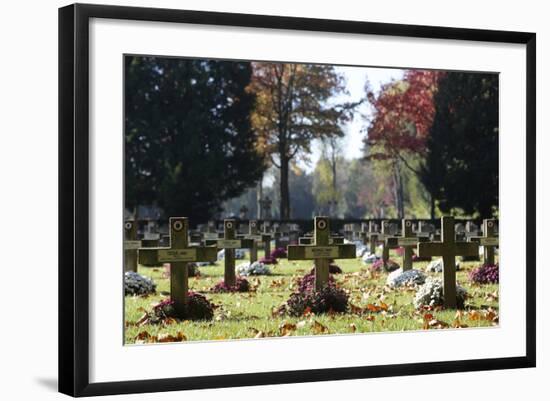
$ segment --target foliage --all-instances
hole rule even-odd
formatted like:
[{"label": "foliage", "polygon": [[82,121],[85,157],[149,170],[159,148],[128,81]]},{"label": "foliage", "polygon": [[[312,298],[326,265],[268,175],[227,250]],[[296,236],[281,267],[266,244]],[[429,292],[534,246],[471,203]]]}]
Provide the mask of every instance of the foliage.
[{"label": "foliage", "polygon": [[437,201],[440,209],[444,212],[450,212],[457,208],[465,214],[487,217],[492,216],[498,208],[498,162],[499,106],[499,87],[498,74],[457,72],[447,74],[440,82],[438,91],[434,98],[436,112],[427,142],[427,155],[421,171],[421,178],[424,185]]},{"label": "foliage", "polygon": [[131,271],[129,271],[124,273],[124,291],[125,295],[146,295],[155,293],[156,289],[156,285],[153,280],[138,273]]},{"label": "foliage", "polygon": [[339,125],[350,118],[350,105],[334,105],[329,101],[335,96],[344,92],[343,78],[337,74],[335,68],[329,65],[272,63],[259,63],[253,63],[253,78],[248,90],[257,96],[252,120],[254,128],[258,133],[260,146],[270,161],[280,172],[280,217],[285,220],[291,217],[288,177],[290,162],[299,157],[306,158],[311,151],[311,143],[313,139],[344,135]]},{"label": "foliage", "polygon": [[238,274],[242,276],[257,275],[268,275],[271,273],[268,265],[266,265],[258,261],[251,263],[244,263],[239,265],[236,269]]},{"label": "foliage", "polygon": [[330,282],[319,291],[313,290],[309,287],[303,291],[299,291],[292,294],[286,304],[286,310],[289,315],[294,316],[302,316],[308,312],[316,314],[329,313],[345,313],[348,309],[348,295],[344,290],[337,287]]},{"label": "foliage", "polygon": [[215,286],[211,288],[211,291],[215,293],[228,292],[248,292],[250,289],[250,283],[246,278],[242,277],[237,277],[236,280],[235,285],[231,286],[227,284],[223,280],[215,285]]},{"label": "foliage", "polygon": [[130,210],[139,204],[158,204],[168,216],[180,215],[189,216],[193,223],[204,222],[219,210],[222,201],[235,197],[254,184],[261,176],[265,167],[261,156],[256,149],[256,137],[250,123],[251,111],[256,100],[254,94],[245,90],[251,81],[252,71],[250,63],[242,62],[135,56],[127,56],[125,61],[125,206]]},{"label": "foliage", "polygon": [[278,264],[278,262],[277,258],[270,256],[266,256],[268,257],[263,257],[259,259],[259,262],[268,265],[273,265]]},{"label": "foliage", "polygon": [[472,282],[480,284],[495,284],[499,283],[499,264],[494,265],[484,264],[470,272],[469,277]]},{"label": "foliage", "polygon": [[389,258],[385,264],[384,263],[383,259],[379,259],[375,261],[370,265],[369,269],[374,272],[379,272],[383,271],[387,272],[391,272],[395,270],[399,269],[399,264],[393,260]]},{"label": "foliage", "polygon": [[405,216],[405,203],[407,195],[404,172],[408,171],[419,176],[418,159],[423,157],[426,151],[426,142],[435,112],[433,99],[438,87],[438,82],[445,73],[439,71],[417,70],[408,70],[405,74],[403,80],[393,81],[383,86],[377,96],[366,86],[367,96],[373,108],[373,116],[367,129],[367,136],[365,140],[365,147],[367,159],[385,163],[387,171],[391,171],[391,181],[397,216],[401,218]]},{"label": "foliage", "polygon": [[[444,304],[443,288],[443,283],[441,279],[437,278],[428,277],[423,285],[418,290],[414,299],[414,304],[416,308],[420,308],[426,306],[432,307],[441,306]],[[466,290],[457,284],[456,290],[457,302],[457,307],[462,310],[464,307],[465,300],[467,296]]]},{"label": "foliage", "polygon": [[168,318],[178,317],[183,320],[211,320],[213,317],[214,306],[203,295],[190,291],[188,293],[188,297],[184,312],[182,316],[176,316],[174,306],[174,302],[170,299],[164,300],[154,306],[151,312],[148,316],[148,323],[153,324],[159,324],[164,322]]},{"label": "foliage", "polygon": [[287,258],[287,252],[285,248],[284,247],[280,247],[272,250],[269,257],[277,259],[278,258]]}]

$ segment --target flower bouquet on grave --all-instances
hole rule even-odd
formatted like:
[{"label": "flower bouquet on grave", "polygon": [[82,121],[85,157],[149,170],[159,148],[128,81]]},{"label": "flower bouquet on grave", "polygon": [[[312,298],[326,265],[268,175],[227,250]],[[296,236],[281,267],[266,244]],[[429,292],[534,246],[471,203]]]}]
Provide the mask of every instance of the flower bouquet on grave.
[{"label": "flower bouquet on grave", "polygon": [[336,286],[333,276],[329,276],[329,282],[319,291],[315,289],[315,275],[311,273],[307,274],[298,281],[298,288],[283,305],[276,310],[276,313],[280,315],[284,314],[299,317],[309,313],[317,314],[328,313],[344,313],[348,310],[349,304],[349,298],[346,292],[342,289]]},{"label": "flower bouquet on grave", "polygon": [[237,274],[241,276],[260,275],[268,275],[271,273],[268,265],[266,265],[258,261],[251,263],[243,263],[237,266],[236,270]]},{"label": "flower bouquet on grave", "polygon": [[384,266],[384,262],[382,259],[378,259],[370,265],[369,269],[373,272],[383,272],[381,271],[390,272],[391,272],[400,268],[399,264],[391,259],[388,259],[388,260]]},{"label": "flower bouquet on grave", "polygon": [[269,256],[265,257],[263,257],[259,259],[259,262],[268,265],[274,265],[278,264],[278,262],[277,258]]},{"label": "flower bouquet on grave", "polygon": [[286,249],[282,247],[278,247],[278,248],[273,249],[270,254],[270,257],[275,260],[279,258],[287,258],[287,253]]},{"label": "flower bouquet on grave", "polygon": [[[414,300],[415,308],[419,309],[423,307],[427,307],[431,308],[438,307],[442,307],[444,304],[443,287],[443,283],[441,279],[437,278],[428,277],[423,285],[418,288]],[[457,284],[456,288],[457,304],[458,309],[463,309],[467,295],[467,290]]]},{"label": "flower bouquet on grave", "polygon": [[[213,317],[214,306],[204,295],[189,291],[186,305],[183,316],[176,317],[183,320],[211,320]],[[139,324],[168,324],[176,318],[174,303],[171,299],[166,299],[155,305],[154,305],[151,312],[146,312],[143,317],[139,320]]]},{"label": "flower bouquet on grave", "polygon": [[129,271],[124,273],[124,289],[125,295],[133,295],[144,296],[156,293],[156,285],[153,280],[138,273],[131,271]]},{"label": "flower bouquet on grave", "polygon": [[250,283],[246,278],[242,277],[237,277],[236,280],[235,285],[232,286],[225,283],[225,281],[221,281],[211,288],[211,291],[215,293],[238,292],[248,292],[250,289]]},{"label": "flower bouquet on grave", "polygon": [[473,283],[480,284],[499,284],[499,264],[484,264],[469,272],[469,278]]}]

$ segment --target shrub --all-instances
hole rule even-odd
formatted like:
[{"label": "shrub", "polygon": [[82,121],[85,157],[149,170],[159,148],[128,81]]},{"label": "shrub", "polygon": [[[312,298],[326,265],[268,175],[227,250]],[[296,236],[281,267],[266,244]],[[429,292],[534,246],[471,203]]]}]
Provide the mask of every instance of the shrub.
[{"label": "shrub", "polygon": [[211,288],[211,291],[216,293],[231,292],[248,292],[250,289],[250,285],[247,279],[241,277],[237,277],[236,282],[234,286],[230,286],[225,283],[225,281],[220,282]]},{"label": "shrub", "polygon": [[499,283],[499,265],[497,264],[495,265],[483,264],[469,273],[469,277],[472,282],[480,284],[494,284]]},{"label": "shrub", "polygon": [[177,318],[183,320],[211,320],[213,317],[214,306],[209,302],[205,296],[194,292],[188,292],[188,298],[182,315],[178,316],[174,308],[174,303],[171,299],[167,299],[154,306],[151,313],[149,313],[149,318],[148,322],[152,324],[160,324],[167,318]]}]

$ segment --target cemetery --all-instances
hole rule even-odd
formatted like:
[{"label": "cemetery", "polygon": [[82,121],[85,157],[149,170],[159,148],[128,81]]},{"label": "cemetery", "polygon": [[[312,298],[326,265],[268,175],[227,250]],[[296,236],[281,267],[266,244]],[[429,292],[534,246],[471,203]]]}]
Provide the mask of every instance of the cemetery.
[{"label": "cemetery", "polygon": [[[498,82],[493,75],[437,71],[392,70],[277,63],[245,62],[126,56],[125,191],[124,234],[122,271],[126,344],[253,339],[321,335],[352,335],[381,332],[484,329],[499,326],[498,138]],[[360,78],[359,90],[351,84]]]}]

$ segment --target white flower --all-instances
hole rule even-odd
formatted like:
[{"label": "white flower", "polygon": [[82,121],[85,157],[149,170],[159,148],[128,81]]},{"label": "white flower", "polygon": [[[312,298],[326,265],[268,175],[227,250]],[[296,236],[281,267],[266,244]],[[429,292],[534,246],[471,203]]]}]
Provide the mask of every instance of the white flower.
[{"label": "white flower", "polygon": [[[440,306],[444,304],[443,289],[443,284],[441,279],[435,279],[431,277],[428,277],[423,285],[418,289],[414,301],[415,308],[419,308],[425,305],[432,306]],[[458,284],[456,289],[457,295],[457,302],[459,306],[463,305],[466,298],[466,290]]]},{"label": "white flower", "polygon": [[257,275],[269,275],[270,271],[269,267],[263,263],[257,261],[253,263],[245,263],[241,264],[236,267],[237,274],[242,276]]}]

